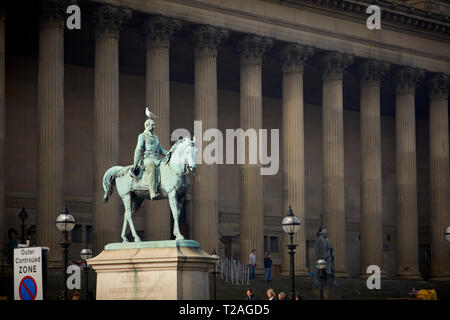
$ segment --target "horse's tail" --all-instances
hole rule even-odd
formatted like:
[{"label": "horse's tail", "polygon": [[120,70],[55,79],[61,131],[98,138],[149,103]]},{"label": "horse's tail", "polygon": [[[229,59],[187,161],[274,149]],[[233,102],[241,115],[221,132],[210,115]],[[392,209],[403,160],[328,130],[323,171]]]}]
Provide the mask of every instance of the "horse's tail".
[{"label": "horse's tail", "polygon": [[114,166],[107,170],[104,175],[103,180],[103,187],[105,192],[104,197],[104,202],[107,202],[114,191],[115,181],[116,176],[119,171],[124,167],[121,166]]}]

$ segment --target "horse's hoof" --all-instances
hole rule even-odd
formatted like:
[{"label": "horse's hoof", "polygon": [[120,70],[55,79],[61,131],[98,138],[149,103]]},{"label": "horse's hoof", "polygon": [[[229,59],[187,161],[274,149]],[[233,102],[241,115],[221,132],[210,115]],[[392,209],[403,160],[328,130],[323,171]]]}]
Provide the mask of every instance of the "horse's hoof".
[{"label": "horse's hoof", "polygon": [[134,241],[135,242],[141,242],[141,239],[138,237],[136,237]]},{"label": "horse's hoof", "polygon": [[176,240],[184,240],[185,239],[183,235],[178,235],[180,236],[176,236]]},{"label": "horse's hoof", "polygon": [[123,243],[127,243],[130,241],[128,239],[124,238],[123,239]]}]

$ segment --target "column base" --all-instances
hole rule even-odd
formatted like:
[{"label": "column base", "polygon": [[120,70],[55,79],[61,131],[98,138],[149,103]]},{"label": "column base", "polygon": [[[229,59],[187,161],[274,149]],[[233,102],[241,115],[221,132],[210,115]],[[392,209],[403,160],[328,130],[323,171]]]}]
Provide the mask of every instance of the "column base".
[{"label": "column base", "polygon": [[335,278],[352,278],[349,273],[345,270],[341,270],[343,271],[335,271]]},{"label": "column base", "polygon": [[89,264],[97,274],[97,300],[209,300],[209,272],[212,271],[217,260],[202,250],[197,242],[190,240],[174,241],[150,241],[146,242],[109,244],[98,256],[88,260]]},{"label": "column base", "polygon": [[255,269],[255,275],[265,275],[265,268],[259,267],[257,266]]},{"label": "column base", "polygon": [[435,282],[450,282],[450,273],[441,273],[443,274],[432,275],[429,280]]},{"label": "column base", "polygon": [[414,272],[400,272],[396,274],[394,278],[400,280],[423,280],[420,273]]},{"label": "column base", "polygon": [[[359,278],[366,279],[370,276],[374,274],[373,273],[371,274],[363,272],[360,272],[359,277]],[[388,274],[382,269],[381,270],[381,278],[384,279],[390,278],[386,275]]]},{"label": "column base", "polygon": [[[295,269],[295,276],[304,277],[310,277],[310,275],[307,269],[306,268],[304,269]],[[289,276],[290,274],[290,270],[288,269],[284,269],[280,270],[280,275],[285,276]]]},{"label": "column base", "polygon": [[63,262],[62,258],[49,258],[48,261],[48,268],[51,269],[63,269]]}]

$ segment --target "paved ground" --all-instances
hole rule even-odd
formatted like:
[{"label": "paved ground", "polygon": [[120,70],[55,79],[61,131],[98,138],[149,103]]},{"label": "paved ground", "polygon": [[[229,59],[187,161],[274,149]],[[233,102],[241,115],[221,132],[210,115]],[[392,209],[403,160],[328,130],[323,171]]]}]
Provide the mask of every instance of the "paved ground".
[{"label": "paved ground", "polygon": [[[439,300],[450,300],[450,282],[442,283],[436,282],[381,279],[381,290],[367,290],[365,279],[359,279],[351,278],[349,279],[338,279],[338,287],[325,293],[329,299],[344,299],[348,300],[369,299],[410,298],[408,294],[413,288],[418,289],[436,289]],[[266,289],[271,288],[278,294],[281,291],[289,292],[289,278],[285,276],[275,276],[270,283],[264,282],[263,276],[257,276],[257,279],[250,282],[250,286],[254,289],[255,294],[262,300],[267,300]],[[247,285],[235,285],[224,281],[218,277],[217,282],[217,300],[244,300]],[[305,300],[315,300],[319,299],[319,293],[317,289],[313,289],[313,281],[312,277],[296,277],[296,291],[300,293]],[[61,272],[58,270],[50,270],[49,274],[47,298],[51,300],[60,299],[61,293]],[[0,297],[6,297],[13,300],[13,282],[11,269],[7,269],[4,273],[0,273]],[[95,292],[95,273],[91,271],[89,277],[91,290]],[[84,279],[82,274],[81,284],[83,288],[84,285]],[[211,298],[213,287],[211,282]],[[82,289],[82,299],[84,292]]]},{"label": "paved ground", "polygon": [[[407,294],[414,289],[435,289],[440,300],[450,300],[450,282],[443,283],[424,281],[417,281],[381,279],[381,290],[368,290],[366,284],[366,279],[350,278],[348,279],[337,279],[338,287],[330,290],[326,290],[324,295],[328,295],[328,299],[343,299],[348,300],[370,299],[409,298],[414,297]],[[273,278],[271,283],[264,282],[263,276],[257,276],[257,279],[250,282],[250,287],[253,288],[255,293],[259,299],[267,299],[266,292],[267,288],[271,288],[278,294],[280,291],[289,292],[289,278],[285,276],[277,276]],[[237,285],[233,285],[218,278],[217,293],[217,299],[244,299],[247,286]],[[296,277],[296,291],[300,293],[305,300],[315,300],[319,299],[319,291],[313,288],[313,277]]]}]

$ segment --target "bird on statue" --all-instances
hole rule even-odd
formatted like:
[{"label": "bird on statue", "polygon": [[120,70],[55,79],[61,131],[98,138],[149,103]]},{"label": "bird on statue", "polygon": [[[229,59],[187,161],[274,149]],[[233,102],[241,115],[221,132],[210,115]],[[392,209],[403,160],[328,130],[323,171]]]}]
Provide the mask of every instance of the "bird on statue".
[{"label": "bird on statue", "polygon": [[151,119],[152,118],[157,118],[157,116],[151,112],[148,108],[147,106],[146,109],[145,113],[147,117]]}]

